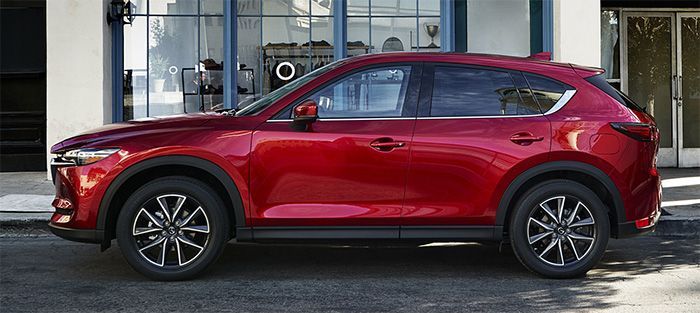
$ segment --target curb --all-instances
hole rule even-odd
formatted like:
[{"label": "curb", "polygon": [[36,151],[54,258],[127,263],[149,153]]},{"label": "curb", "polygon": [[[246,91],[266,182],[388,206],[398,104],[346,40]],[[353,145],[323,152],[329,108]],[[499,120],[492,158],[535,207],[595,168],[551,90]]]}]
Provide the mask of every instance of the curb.
[{"label": "curb", "polygon": [[676,237],[681,237],[691,239],[700,238],[700,219],[696,218],[666,216],[662,216],[656,228],[655,232],[651,233],[655,236]]}]

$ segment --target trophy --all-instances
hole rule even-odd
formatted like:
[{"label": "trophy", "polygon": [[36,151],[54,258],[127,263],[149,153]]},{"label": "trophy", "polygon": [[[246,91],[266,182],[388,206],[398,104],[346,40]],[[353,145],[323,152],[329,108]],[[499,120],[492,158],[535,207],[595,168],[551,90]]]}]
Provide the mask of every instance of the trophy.
[{"label": "trophy", "polygon": [[431,38],[431,42],[428,46],[428,48],[438,48],[438,47],[434,42],[435,37],[439,32],[439,25],[424,23],[424,25],[426,32]]}]

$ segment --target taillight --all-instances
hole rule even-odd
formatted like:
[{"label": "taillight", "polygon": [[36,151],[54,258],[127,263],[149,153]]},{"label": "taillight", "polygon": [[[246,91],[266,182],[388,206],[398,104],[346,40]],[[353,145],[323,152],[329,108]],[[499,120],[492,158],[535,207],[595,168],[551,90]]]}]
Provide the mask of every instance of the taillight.
[{"label": "taillight", "polygon": [[659,136],[658,131],[656,127],[652,125],[644,123],[635,123],[610,123],[611,127],[616,130],[634,139],[641,141],[657,141]]}]

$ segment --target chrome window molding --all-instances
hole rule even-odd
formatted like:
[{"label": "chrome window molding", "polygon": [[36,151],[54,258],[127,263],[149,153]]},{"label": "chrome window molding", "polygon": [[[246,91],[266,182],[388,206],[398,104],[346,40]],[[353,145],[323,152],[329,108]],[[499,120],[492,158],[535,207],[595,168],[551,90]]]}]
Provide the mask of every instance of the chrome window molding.
[{"label": "chrome window molding", "polygon": [[558,111],[566,105],[571,98],[575,95],[576,91],[577,90],[566,90],[562,96],[560,98],[555,104],[555,105],[546,112],[545,111],[544,115],[550,115],[557,112]]},{"label": "chrome window molding", "polygon": [[[402,120],[413,120],[417,117],[376,117],[374,118],[320,118],[316,121],[326,122],[337,121],[379,121]],[[267,122],[275,123],[276,122],[292,122],[294,119],[278,119],[276,120],[267,120]]]},{"label": "chrome window molding", "polygon": [[[454,119],[482,119],[505,118],[520,118],[539,117],[554,114],[565,106],[575,94],[577,90],[566,90],[557,102],[546,112],[542,114],[516,115],[501,115],[479,116],[438,116],[434,117],[430,116],[426,117],[387,117],[365,118],[319,118],[318,121],[372,121],[409,120],[415,119],[420,120],[431,120]],[[272,119],[266,121],[271,123],[280,122],[292,122],[294,119]]]},{"label": "chrome window molding", "polygon": [[521,118],[536,117],[540,117],[544,114],[531,114],[529,115],[501,115],[479,116],[441,116],[431,117],[418,117],[419,120],[432,120],[453,119],[482,119],[505,118]]}]

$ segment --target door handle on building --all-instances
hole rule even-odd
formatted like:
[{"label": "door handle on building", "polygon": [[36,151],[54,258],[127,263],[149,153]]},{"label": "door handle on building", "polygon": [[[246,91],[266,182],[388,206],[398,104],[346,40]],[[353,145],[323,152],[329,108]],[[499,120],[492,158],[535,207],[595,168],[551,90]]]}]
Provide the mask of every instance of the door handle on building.
[{"label": "door handle on building", "polygon": [[682,76],[680,75],[678,76],[677,89],[677,106],[682,106],[683,99],[682,92]]},{"label": "door handle on building", "polygon": [[672,78],[672,92],[673,100],[676,101],[678,100],[678,75],[676,75],[674,74]]}]

